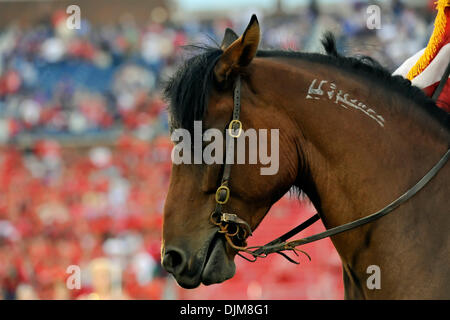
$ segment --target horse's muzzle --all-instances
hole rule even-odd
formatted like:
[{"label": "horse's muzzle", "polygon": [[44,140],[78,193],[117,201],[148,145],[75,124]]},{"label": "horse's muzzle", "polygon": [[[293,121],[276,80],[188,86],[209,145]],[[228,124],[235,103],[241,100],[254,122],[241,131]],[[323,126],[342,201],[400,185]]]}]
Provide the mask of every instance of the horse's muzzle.
[{"label": "horse's muzzle", "polygon": [[225,239],[219,233],[215,232],[205,246],[195,254],[189,254],[189,250],[184,250],[179,247],[171,246],[167,246],[163,253],[162,265],[164,269],[173,275],[181,287],[185,288],[194,288],[202,283],[206,285],[222,282],[232,277],[235,272],[235,265],[233,259],[227,256],[227,252]]}]

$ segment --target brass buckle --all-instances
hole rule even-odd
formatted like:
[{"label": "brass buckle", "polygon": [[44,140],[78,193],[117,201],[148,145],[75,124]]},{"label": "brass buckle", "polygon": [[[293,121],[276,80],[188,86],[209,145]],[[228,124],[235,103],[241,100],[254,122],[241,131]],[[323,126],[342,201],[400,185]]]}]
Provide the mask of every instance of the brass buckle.
[{"label": "brass buckle", "polygon": [[[225,204],[229,200],[230,194],[230,190],[227,186],[223,185],[221,185],[216,191],[215,197],[216,203],[221,204]],[[221,196],[219,194],[221,190],[225,190],[226,191],[226,195],[225,199],[221,201],[219,197]]]},{"label": "brass buckle", "polygon": [[[231,121],[228,128],[229,132],[229,135],[234,138],[238,138],[242,133],[242,122],[239,120],[235,119]],[[239,128],[235,130],[239,130],[237,134],[235,134],[232,132],[236,129],[233,129],[234,124],[238,124],[239,126]]]}]

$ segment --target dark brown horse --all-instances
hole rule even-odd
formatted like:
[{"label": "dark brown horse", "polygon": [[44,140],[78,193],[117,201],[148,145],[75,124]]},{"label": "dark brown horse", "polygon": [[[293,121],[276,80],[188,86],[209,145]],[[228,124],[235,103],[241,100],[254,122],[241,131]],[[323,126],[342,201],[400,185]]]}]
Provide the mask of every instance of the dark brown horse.
[{"label": "dark brown horse", "polygon": [[[203,129],[217,128],[224,132],[233,114],[233,86],[238,76],[242,79],[240,119],[245,129],[279,129],[279,171],[273,175],[261,175],[262,164],[233,164],[229,181],[230,197],[223,209],[235,214],[255,229],[275,202],[293,187],[305,193],[313,203],[327,229],[361,218],[381,209],[405,192],[427,173],[446,152],[450,144],[449,115],[441,110],[418,89],[402,78],[393,76],[369,58],[358,59],[339,56],[330,37],[324,42],[328,55],[278,51],[258,51],[260,32],[258,21],[253,17],[243,35],[237,39],[225,39],[221,48],[204,48],[204,52],[190,59],[169,82],[166,93],[171,102],[170,112],[173,129],[182,128],[192,131],[193,120],[203,120]],[[448,162],[421,191],[388,215],[374,222],[332,237],[332,241],[342,260],[346,298],[394,299],[427,298],[450,298],[450,166]],[[193,288],[202,283],[207,285],[225,281],[234,275],[236,250],[229,245],[209,218],[216,205],[215,192],[221,182],[223,164],[173,164],[170,186],[165,205],[162,250],[162,264],[184,288]],[[379,266],[381,288],[368,288],[367,283],[369,266]]]}]

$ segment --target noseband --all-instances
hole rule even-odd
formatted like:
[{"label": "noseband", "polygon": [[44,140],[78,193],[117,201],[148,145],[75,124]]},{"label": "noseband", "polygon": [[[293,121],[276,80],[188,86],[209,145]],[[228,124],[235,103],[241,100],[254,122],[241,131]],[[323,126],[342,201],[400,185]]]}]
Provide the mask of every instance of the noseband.
[{"label": "noseband", "polygon": [[[252,233],[251,226],[243,219],[232,213],[227,213],[223,211],[223,206],[229,201],[230,195],[230,189],[229,185],[231,169],[230,159],[233,157],[234,145],[231,140],[239,138],[242,133],[242,124],[240,120],[240,113],[241,107],[240,98],[241,78],[238,76],[235,83],[234,92],[234,103],[232,119],[225,131],[230,137],[226,146],[226,155],[221,182],[215,194],[215,198],[216,206],[210,217],[210,221],[219,228],[218,232],[224,234],[226,241],[232,248],[236,250],[238,255],[249,261],[254,262],[259,258],[263,258],[273,253],[277,253],[281,255],[291,262],[298,264],[298,263],[285,254],[284,251],[293,251],[297,256],[297,252],[303,253],[310,259],[309,255],[296,247],[309,243],[347,231],[372,222],[386,215],[411,198],[431,180],[445,164],[450,156],[450,148],[434,167],[420,180],[411,188],[391,203],[382,209],[372,214],[356,220],[308,237],[287,242],[288,239],[302,231],[320,219],[318,212],[307,220],[278,238],[262,246],[247,247],[246,240]],[[244,252],[251,256],[251,259],[239,253]]]}]

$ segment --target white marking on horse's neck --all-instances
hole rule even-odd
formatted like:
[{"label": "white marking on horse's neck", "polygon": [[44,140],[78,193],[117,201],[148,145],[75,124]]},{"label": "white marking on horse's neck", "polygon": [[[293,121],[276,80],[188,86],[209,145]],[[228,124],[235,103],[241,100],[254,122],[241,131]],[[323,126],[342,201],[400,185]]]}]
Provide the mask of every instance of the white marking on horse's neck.
[{"label": "white marking on horse's neck", "polygon": [[[384,127],[385,120],[382,116],[378,114],[373,108],[369,108],[365,103],[360,102],[356,99],[351,99],[348,93],[346,93],[341,90],[337,90],[337,86],[333,83],[330,83],[326,80],[321,80],[319,84],[316,86],[317,79],[314,79],[310,86],[307,94],[305,99],[316,99],[316,100],[329,98],[327,99],[342,107],[348,110],[348,107],[352,107],[356,110],[360,111],[369,117],[374,120],[382,127]],[[329,83],[329,88],[321,90],[323,85]],[[324,91],[324,90],[326,91],[326,96]]]}]

